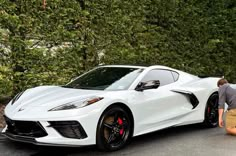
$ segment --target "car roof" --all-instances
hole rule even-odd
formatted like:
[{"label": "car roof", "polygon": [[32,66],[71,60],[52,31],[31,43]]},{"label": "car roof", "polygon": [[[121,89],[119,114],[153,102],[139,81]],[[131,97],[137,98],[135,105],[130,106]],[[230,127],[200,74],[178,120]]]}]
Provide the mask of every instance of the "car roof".
[{"label": "car roof", "polygon": [[177,70],[166,66],[158,65],[146,66],[132,65],[103,65],[99,67],[115,67],[130,68],[141,68],[146,69],[144,68],[157,69],[162,69],[173,70]]},{"label": "car roof", "polygon": [[102,65],[98,67],[115,67],[128,68],[146,68],[148,67],[142,66],[140,66],[136,65],[138,66],[134,65]]},{"label": "car roof", "polygon": [[102,65],[98,67],[114,67],[129,68],[134,68],[141,69],[139,68],[144,69],[151,69],[149,70],[156,69],[162,69],[174,71],[179,73],[191,76],[194,76],[195,78],[195,75],[185,72],[180,70],[165,66],[161,65],[156,65],[146,66],[130,65]]}]

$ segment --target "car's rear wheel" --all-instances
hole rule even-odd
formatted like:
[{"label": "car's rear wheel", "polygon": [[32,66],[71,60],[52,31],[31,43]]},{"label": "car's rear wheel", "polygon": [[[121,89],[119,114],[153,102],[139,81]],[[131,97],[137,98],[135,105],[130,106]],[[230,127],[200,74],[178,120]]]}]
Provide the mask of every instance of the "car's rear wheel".
[{"label": "car's rear wheel", "polygon": [[97,146],[100,150],[107,151],[112,151],[117,150],[125,146],[131,135],[131,129],[132,129],[131,125],[131,121],[129,115],[123,108],[117,106],[113,106],[104,111],[104,112],[100,118],[97,128],[96,142]]},{"label": "car's rear wheel", "polygon": [[216,127],[218,124],[218,104],[219,98],[217,93],[213,93],[209,98],[206,105],[205,114],[205,118],[204,123],[206,127],[211,127],[209,128]]}]

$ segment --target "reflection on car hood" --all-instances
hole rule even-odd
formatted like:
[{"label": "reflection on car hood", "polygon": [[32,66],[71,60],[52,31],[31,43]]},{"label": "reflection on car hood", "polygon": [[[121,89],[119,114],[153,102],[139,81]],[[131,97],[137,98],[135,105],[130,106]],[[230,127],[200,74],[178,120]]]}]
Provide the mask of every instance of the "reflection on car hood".
[{"label": "reflection on car hood", "polygon": [[30,107],[49,106],[56,106],[70,102],[84,99],[88,97],[95,96],[104,92],[106,91],[90,90],[85,90],[79,89],[67,88],[56,86],[40,86],[42,87],[38,87],[27,90],[20,98],[19,100],[14,103],[14,105],[20,105],[26,107],[26,106]]}]

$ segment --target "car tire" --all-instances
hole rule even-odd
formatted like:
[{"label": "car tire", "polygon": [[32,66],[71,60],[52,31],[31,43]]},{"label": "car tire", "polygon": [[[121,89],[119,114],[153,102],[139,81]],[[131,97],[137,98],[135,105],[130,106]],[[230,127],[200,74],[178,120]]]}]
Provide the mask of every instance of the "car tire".
[{"label": "car tire", "polygon": [[213,93],[209,98],[207,102],[205,110],[205,114],[204,125],[209,128],[213,128],[218,126],[218,102],[219,100],[218,93]]},{"label": "car tire", "polygon": [[103,151],[113,151],[118,150],[124,147],[127,143],[132,133],[132,126],[129,114],[122,108],[118,106],[112,106],[107,109],[104,112],[101,116],[98,123],[97,127],[96,142],[97,148]]}]

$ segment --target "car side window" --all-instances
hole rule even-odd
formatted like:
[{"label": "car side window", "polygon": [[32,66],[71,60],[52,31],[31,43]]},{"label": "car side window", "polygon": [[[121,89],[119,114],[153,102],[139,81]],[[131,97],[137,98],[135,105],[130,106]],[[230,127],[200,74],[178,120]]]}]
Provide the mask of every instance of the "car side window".
[{"label": "car side window", "polygon": [[177,72],[171,71],[172,75],[173,75],[174,81],[177,81],[179,77],[179,74]]},{"label": "car side window", "polygon": [[166,70],[154,69],[156,70],[152,70],[147,73],[142,80],[142,82],[144,82],[152,80],[159,80],[160,82],[160,86],[162,86],[175,82],[174,77],[171,72],[172,71]]}]

